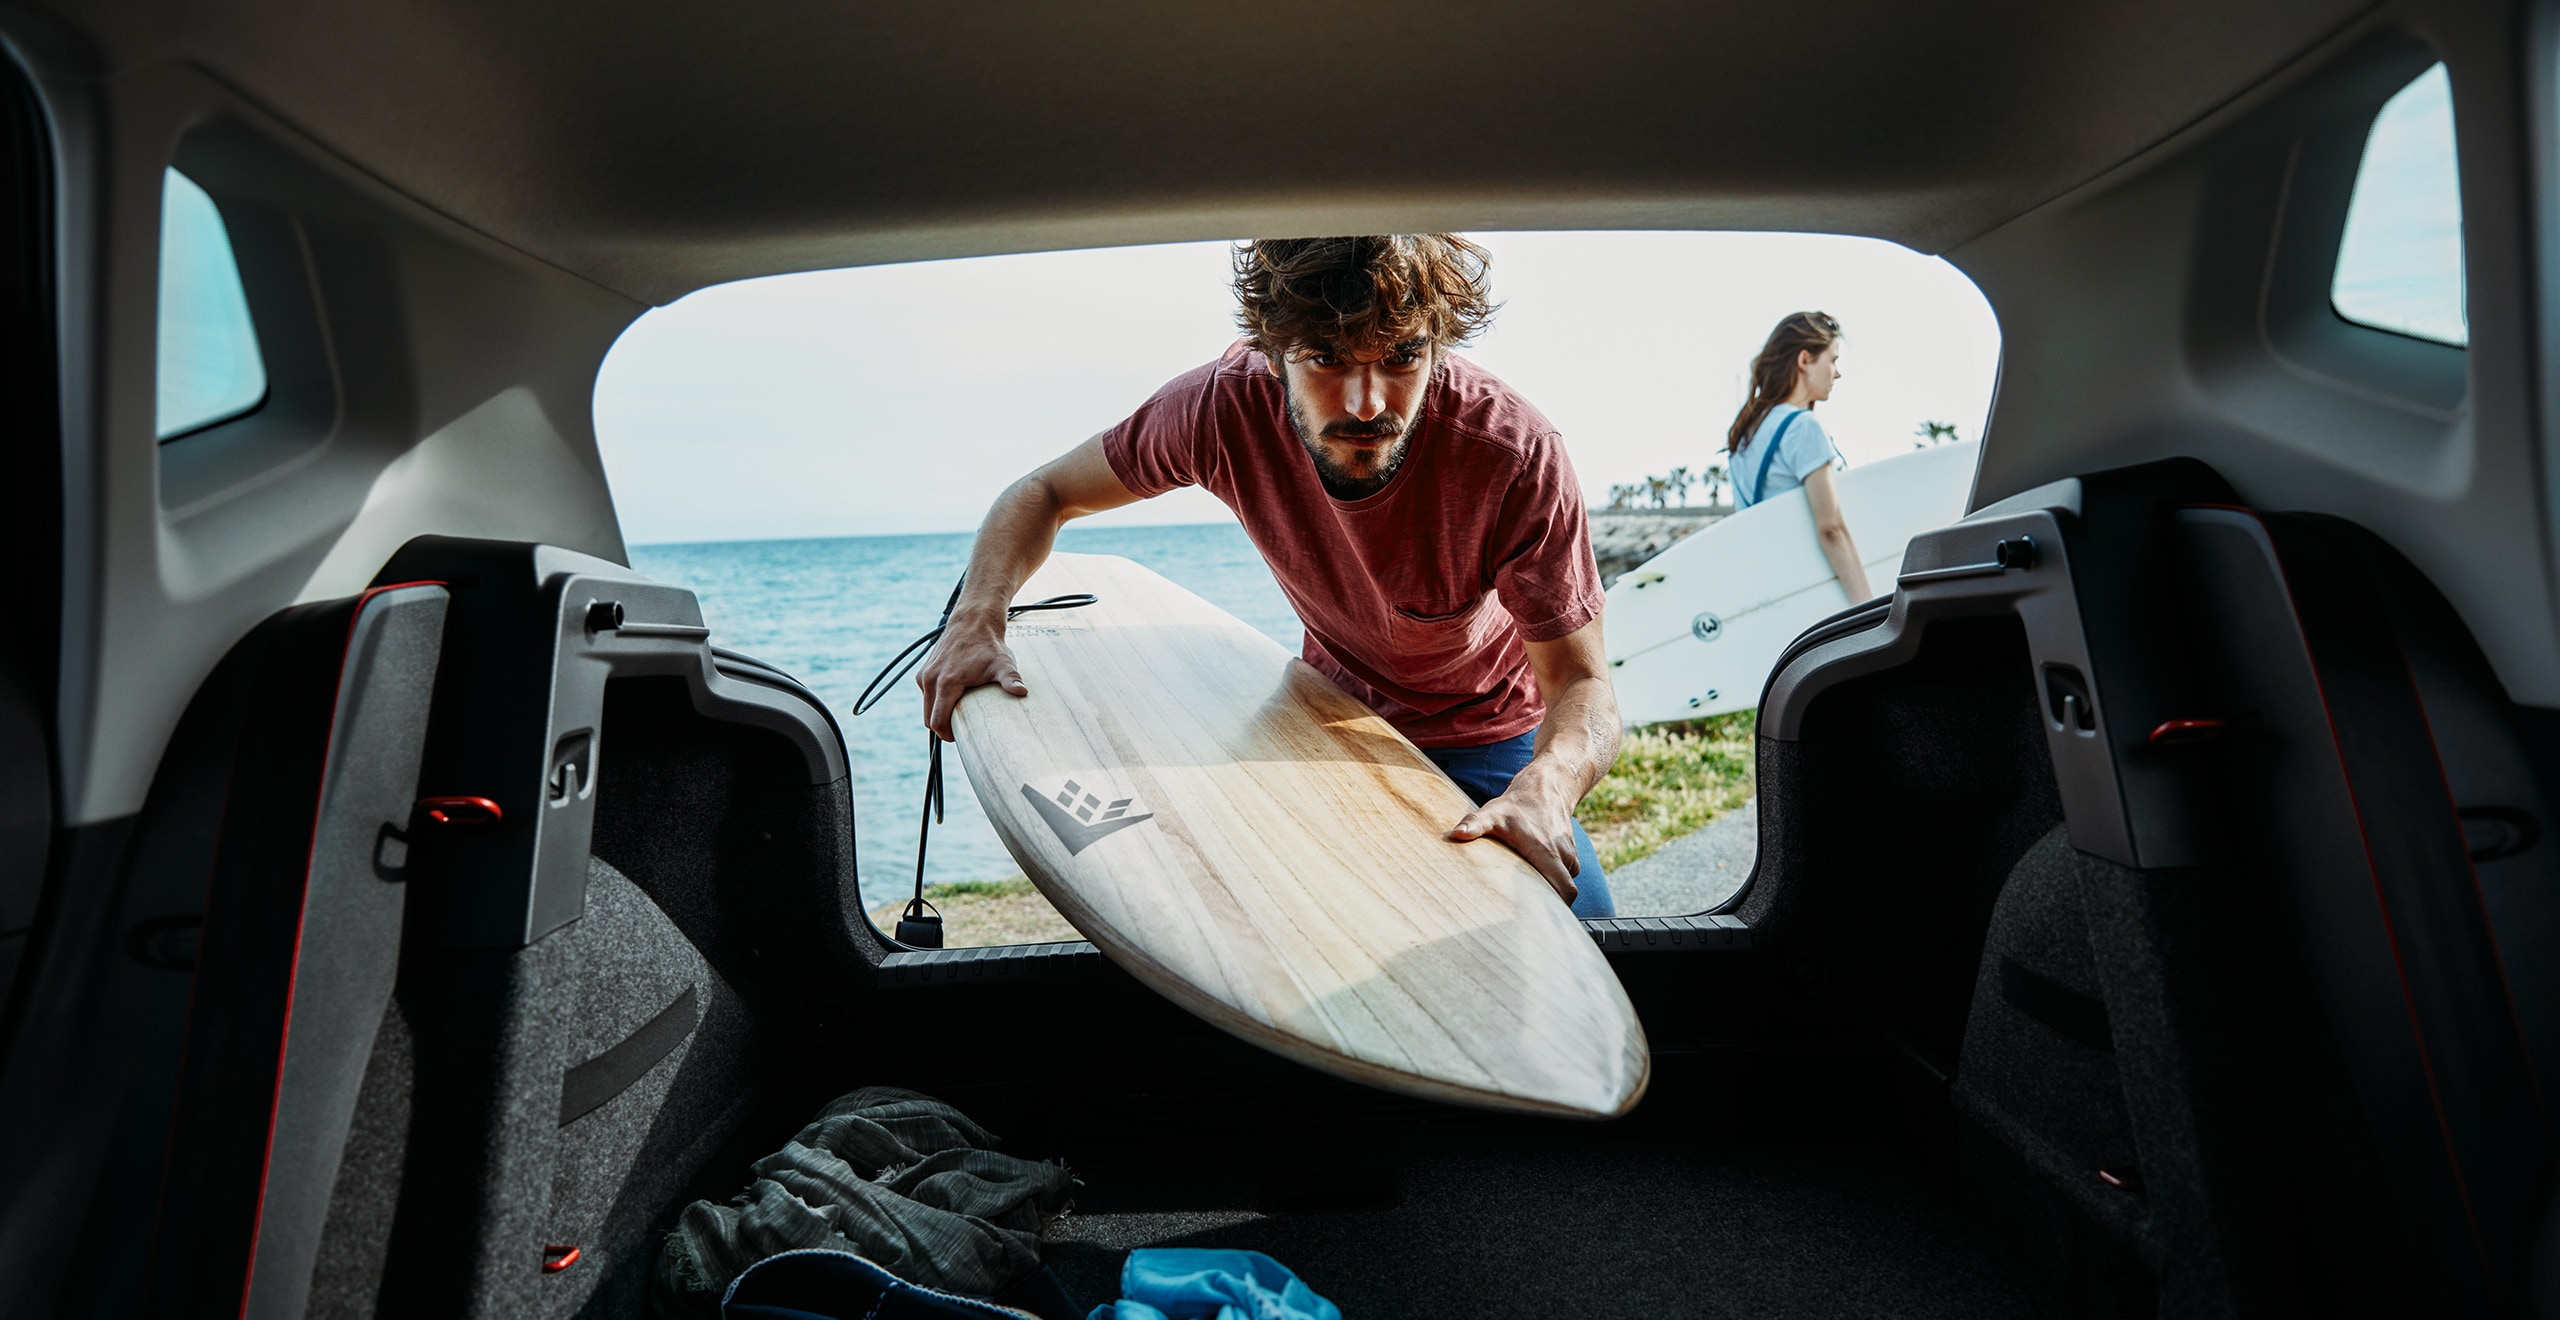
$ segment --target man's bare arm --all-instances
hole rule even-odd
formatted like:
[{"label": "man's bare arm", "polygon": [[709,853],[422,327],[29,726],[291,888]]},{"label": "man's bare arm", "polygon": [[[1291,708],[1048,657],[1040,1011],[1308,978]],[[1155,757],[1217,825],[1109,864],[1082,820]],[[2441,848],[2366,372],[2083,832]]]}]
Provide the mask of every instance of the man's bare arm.
[{"label": "man's bare arm", "polygon": [[1572,812],[1616,760],[1621,733],[1618,709],[1608,674],[1601,618],[1596,617],[1575,631],[1553,641],[1525,643],[1531,665],[1547,709],[1532,759],[1503,794],[1462,818],[1447,836],[1458,841],[1494,836],[1535,866],[1568,904],[1576,897],[1579,860],[1572,836]]},{"label": "man's bare arm", "polygon": [[1804,479],[1804,485],[1823,553],[1846,591],[1850,604],[1860,604],[1872,598],[1872,591],[1839,502],[1834,471],[1827,465]]},{"label": "man's bare arm", "polygon": [[926,726],[946,741],[951,740],[950,714],[968,689],[994,682],[1016,697],[1028,693],[1004,641],[1005,611],[1023,584],[1045,562],[1060,528],[1069,520],[1135,502],[1139,498],[1122,483],[1104,456],[1102,438],[1097,436],[1015,482],[994,501],[976,536],[964,590],[954,607],[948,628],[916,680],[923,693]]}]

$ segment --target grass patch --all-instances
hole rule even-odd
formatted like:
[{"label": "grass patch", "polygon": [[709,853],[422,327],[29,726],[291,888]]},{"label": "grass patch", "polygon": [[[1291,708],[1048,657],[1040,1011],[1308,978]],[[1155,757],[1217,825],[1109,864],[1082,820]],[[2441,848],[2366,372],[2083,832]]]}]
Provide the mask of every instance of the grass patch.
[{"label": "grass patch", "polygon": [[1753,797],[1756,711],[1745,711],[1699,720],[1646,726],[1626,732],[1616,763],[1582,803],[1576,814],[1592,837],[1605,869],[1612,871],[1640,859]]},{"label": "grass patch", "polygon": [[1026,877],[1000,880],[959,881],[933,884],[926,887],[925,894],[928,900],[935,901],[957,898],[1006,898],[1035,893],[1037,888]]},{"label": "grass patch", "polygon": [[[945,947],[966,947],[1075,940],[1082,938],[1026,878],[1018,876],[1005,879],[945,882],[925,886],[925,897],[943,916]],[[893,932],[906,903],[901,899],[872,909],[873,922],[884,932]]]},{"label": "grass patch", "polygon": [[[1648,855],[1749,800],[1754,792],[1754,739],[1756,712],[1747,711],[1703,720],[1648,726],[1627,732],[1614,767],[1586,797],[1576,814],[1593,838],[1605,868],[1615,870]],[[926,896],[944,915],[946,946],[958,947],[1081,939],[1026,877],[949,882],[926,886]],[[873,909],[873,919],[885,931],[893,930],[904,904],[901,900]]]}]

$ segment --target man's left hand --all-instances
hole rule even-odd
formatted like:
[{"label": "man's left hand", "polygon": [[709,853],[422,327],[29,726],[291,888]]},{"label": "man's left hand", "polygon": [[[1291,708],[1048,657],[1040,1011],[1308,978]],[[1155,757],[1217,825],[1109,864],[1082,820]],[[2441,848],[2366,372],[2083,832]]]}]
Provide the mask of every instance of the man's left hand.
[{"label": "man's left hand", "polygon": [[1574,880],[1579,871],[1579,858],[1573,834],[1571,805],[1523,772],[1513,783],[1510,790],[1468,813],[1445,836],[1452,841],[1469,841],[1489,836],[1507,845],[1538,870],[1566,903],[1573,903],[1579,892]]}]

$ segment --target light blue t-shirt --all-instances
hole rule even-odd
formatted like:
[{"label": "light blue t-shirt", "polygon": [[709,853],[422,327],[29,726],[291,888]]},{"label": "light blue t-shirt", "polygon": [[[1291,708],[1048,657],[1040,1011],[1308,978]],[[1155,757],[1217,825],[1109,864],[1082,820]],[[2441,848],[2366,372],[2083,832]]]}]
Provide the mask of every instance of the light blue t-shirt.
[{"label": "light blue t-shirt", "polygon": [[[1767,498],[1801,486],[1813,472],[1842,461],[1830,437],[1809,409],[1783,404],[1772,409],[1742,448],[1730,456],[1726,467],[1735,492],[1735,508],[1747,508]],[[1784,433],[1773,455],[1768,447],[1783,428]]]}]

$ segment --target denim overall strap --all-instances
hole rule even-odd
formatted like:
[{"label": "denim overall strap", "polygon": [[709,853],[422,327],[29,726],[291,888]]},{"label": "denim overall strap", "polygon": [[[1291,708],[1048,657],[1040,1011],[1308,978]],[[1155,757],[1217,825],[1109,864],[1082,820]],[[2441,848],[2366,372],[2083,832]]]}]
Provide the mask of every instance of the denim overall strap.
[{"label": "denim overall strap", "polygon": [[1786,435],[1796,421],[1810,410],[1799,408],[1781,421],[1760,461],[1755,480],[1752,504],[1757,505],[1763,496],[1768,471]]}]

